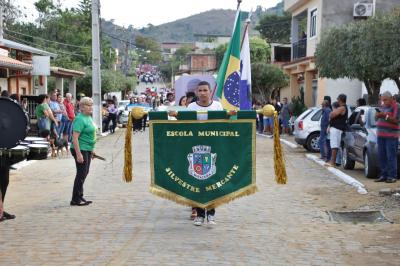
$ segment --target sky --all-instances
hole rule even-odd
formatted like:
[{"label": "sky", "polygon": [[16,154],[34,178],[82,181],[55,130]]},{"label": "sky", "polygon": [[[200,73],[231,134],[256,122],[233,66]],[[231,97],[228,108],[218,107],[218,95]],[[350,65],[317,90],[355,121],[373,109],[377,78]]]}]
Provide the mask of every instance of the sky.
[{"label": "sky", "polygon": [[[108,20],[114,19],[116,24],[126,27],[132,25],[136,28],[140,28],[146,26],[150,23],[154,25],[158,25],[200,13],[212,9],[236,9],[237,4],[237,0],[100,0],[101,6],[101,17]],[[273,7],[282,0],[242,0],[241,9],[248,11],[255,8],[260,5],[265,8]],[[28,15],[28,20],[33,21],[37,16],[33,3],[38,0],[14,0]],[[76,7],[80,0],[59,0],[67,7]]]}]

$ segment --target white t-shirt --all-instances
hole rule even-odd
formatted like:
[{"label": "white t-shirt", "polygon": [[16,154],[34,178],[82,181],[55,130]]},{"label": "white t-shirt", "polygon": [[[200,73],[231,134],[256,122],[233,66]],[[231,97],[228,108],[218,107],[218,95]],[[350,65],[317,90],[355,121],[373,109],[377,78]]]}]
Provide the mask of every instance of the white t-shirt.
[{"label": "white t-shirt", "polygon": [[[220,102],[214,101],[213,101],[207,106],[202,106],[200,105],[196,102],[194,102],[188,105],[187,110],[196,111],[219,111],[224,110]],[[208,115],[206,114],[197,114],[197,120],[206,120],[208,119]]]}]

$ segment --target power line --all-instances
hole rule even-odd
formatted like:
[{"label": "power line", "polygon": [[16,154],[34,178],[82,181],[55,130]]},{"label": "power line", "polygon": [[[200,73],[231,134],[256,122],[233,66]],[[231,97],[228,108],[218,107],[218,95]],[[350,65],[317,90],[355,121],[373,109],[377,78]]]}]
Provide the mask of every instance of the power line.
[{"label": "power line", "polygon": [[[83,54],[79,54],[75,53],[67,52],[52,48],[53,47],[44,47],[40,45],[36,44],[34,45],[40,48],[47,50],[49,48],[51,48],[56,53],[66,54],[68,55],[80,57],[85,57],[85,55]],[[22,43],[27,45],[31,45],[32,44],[28,41],[21,39],[18,38],[14,36],[7,34],[7,36]]]},{"label": "power line", "polygon": [[[147,50],[139,47],[138,47],[136,43],[133,43],[127,40],[123,39],[120,38],[114,35],[104,32],[101,33],[105,35],[106,35],[113,39],[120,40],[118,41],[124,42],[133,46],[137,49],[142,50],[140,51],[145,51]],[[162,50],[152,50],[155,51],[163,52]]]},{"label": "power line", "polygon": [[14,31],[6,29],[5,30],[6,32],[10,32],[16,34],[27,37],[30,37],[36,39],[40,39],[44,41],[49,42],[56,43],[61,45],[68,46],[76,48],[82,48],[87,49],[89,48],[90,50],[90,47],[86,46],[80,46],[69,44],[59,42],[51,40],[46,39],[41,37],[35,36],[30,35]]}]

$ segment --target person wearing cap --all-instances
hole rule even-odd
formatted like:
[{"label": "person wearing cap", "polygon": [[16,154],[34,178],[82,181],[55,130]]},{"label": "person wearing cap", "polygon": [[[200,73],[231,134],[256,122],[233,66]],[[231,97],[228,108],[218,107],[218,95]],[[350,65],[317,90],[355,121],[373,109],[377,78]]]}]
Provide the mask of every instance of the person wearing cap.
[{"label": "person wearing cap", "polygon": [[377,111],[375,116],[377,129],[377,136],[378,154],[380,170],[380,178],[374,181],[378,182],[393,183],[397,181],[397,159],[398,139],[400,136],[400,128],[399,124],[400,120],[399,104],[394,99],[392,95],[388,90],[380,96],[381,106]]}]

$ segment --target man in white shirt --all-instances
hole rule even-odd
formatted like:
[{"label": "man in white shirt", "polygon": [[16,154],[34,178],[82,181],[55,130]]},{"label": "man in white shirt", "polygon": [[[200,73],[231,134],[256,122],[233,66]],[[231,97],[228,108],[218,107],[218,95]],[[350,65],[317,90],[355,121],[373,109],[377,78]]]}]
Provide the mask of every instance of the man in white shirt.
[{"label": "man in white shirt", "polygon": [[[224,110],[220,102],[214,101],[212,99],[212,95],[210,85],[207,81],[201,81],[198,85],[196,91],[196,95],[198,99],[197,101],[189,104],[186,110],[199,111],[209,111],[209,110],[213,111]],[[215,209],[211,209],[206,211],[205,209],[200,208],[196,207],[197,216],[194,220],[194,225],[199,226],[203,224],[205,219],[207,213],[207,222],[212,225],[215,224]],[[197,113],[197,120],[207,120],[209,115],[205,114],[201,114]]]},{"label": "man in white shirt", "polygon": [[[211,88],[209,83],[205,81],[201,81],[198,85],[196,91],[197,101],[192,103],[188,105],[187,110],[196,111],[217,111],[224,110],[220,102],[216,101],[213,101],[212,96]],[[203,224],[205,220],[207,213],[207,220],[208,224],[213,225],[215,224],[215,209],[206,210],[201,208],[196,208],[197,216],[194,220],[194,225],[199,226]],[[208,120],[208,114],[201,114],[197,113],[197,120]],[[170,111],[168,115],[176,117],[177,113],[174,111]],[[236,111],[233,110],[228,113],[229,116],[236,114]]]}]

